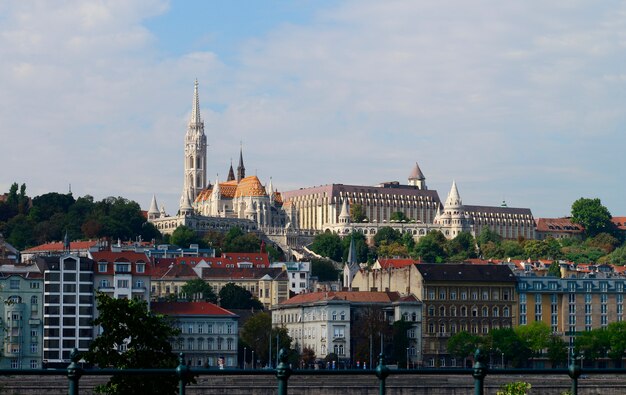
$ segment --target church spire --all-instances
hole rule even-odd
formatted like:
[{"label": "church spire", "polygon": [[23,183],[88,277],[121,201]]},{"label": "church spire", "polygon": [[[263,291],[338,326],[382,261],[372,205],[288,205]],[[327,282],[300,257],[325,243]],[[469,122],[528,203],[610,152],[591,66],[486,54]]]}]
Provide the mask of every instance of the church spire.
[{"label": "church spire", "polygon": [[239,164],[237,168],[237,182],[239,182],[242,180],[241,179],[245,178],[245,168],[243,162],[242,145],[240,148],[240,155]]},{"label": "church spire", "polygon": [[230,166],[227,178],[227,181],[231,181],[235,180],[234,169],[233,171],[232,161],[232,157],[231,159]]},{"label": "church spire", "polygon": [[152,200],[147,215],[148,213],[148,218],[151,219],[157,218],[159,217],[159,213],[158,206],[155,195],[153,194]]},{"label": "church spire", "polygon": [[192,112],[191,117],[189,123],[190,126],[199,126],[202,122],[200,114],[200,110],[198,90],[198,81],[196,78],[194,88],[194,93],[192,107]]}]

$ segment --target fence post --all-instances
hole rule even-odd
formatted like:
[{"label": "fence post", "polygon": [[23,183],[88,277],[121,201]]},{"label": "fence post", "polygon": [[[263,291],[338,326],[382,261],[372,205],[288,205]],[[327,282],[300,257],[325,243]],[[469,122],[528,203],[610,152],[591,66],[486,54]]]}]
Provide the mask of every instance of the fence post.
[{"label": "fence post", "polygon": [[472,376],[474,377],[474,395],[484,395],[484,379],[487,374],[487,368],[484,362],[485,355],[479,347],[474,354],[475,362],[473,368]]},{"label": "fence post", "polygon": [[67,375],[69,382],[69,395],[79,395],[79,380],[83,372],[82,368],[78,365],[79,357],[78,349],[74,348],[71,352],[70,357],[71,362],[67,368]]},{"label": "fence post", "polygon": [[377,376],[380,381],[379,388],[379,395],[385,395],[386,391],[386,384],[385,382],[390,373],[389,369],[384,363],[384,358],[383,353],[380,353],[379,358],[379,363],[375,371]]},{"label": "fence post", "polygon": [[181,352],[179,355],[179,364],[176,370],[176,374],[179,379],[179,395],[185,395],[186,389],[186,384],[188,379],[189,373],[189,367],[185,364],[184,353]]},{"label": "fence post", "polygon": [[575,351],[573,351],[571,360],[570,364],[568,368],[568,374],[571,379],[571,385],[570,389],[571,395],[578,395],[578,379],[582,373],[581,360]]},{"label": "fence post", "polygon": [[286,349],[282,348],[279,353],[279,363],[276,369],[276,376],[278,380],[278,395],[287,395],[288,391],[288,379],[292,373],[292,369],[288,366],[288,353]]}]

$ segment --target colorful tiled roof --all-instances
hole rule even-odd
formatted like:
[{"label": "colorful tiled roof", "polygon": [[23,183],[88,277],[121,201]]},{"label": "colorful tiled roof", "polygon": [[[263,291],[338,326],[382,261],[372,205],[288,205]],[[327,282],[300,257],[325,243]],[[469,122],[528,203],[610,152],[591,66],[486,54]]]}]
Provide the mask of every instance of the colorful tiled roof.
[{"label": "colorful tiled roof", "polygon": [[199,301],[193,302],[152,302],[150,307],[153,312],[160,314],[172,316],[183,315],[221,316],[237,317],[237,315],[221,307],[209,302]]},{"label": "colorful tiled roof", "polygon": [[382,269],[396,268],[400,268],[412,265],[413,264],[419,264],[420,262],[419,260],[407,259],[396,259],[388,258],[390,259],[383,258],[379,258],[377,261]]},{"label": "colorful tiled roof", "polygon": [[264,187],[256,176],[250,176],[242,179],[237,186],[234,197],[262,196],[266,196],[267,195],[266,191]]}]

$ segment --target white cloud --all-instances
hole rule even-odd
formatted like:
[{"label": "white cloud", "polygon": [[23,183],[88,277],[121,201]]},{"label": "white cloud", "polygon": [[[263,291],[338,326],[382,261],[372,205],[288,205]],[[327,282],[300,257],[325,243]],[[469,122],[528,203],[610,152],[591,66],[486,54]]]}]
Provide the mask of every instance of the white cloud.
[{"label": "white cloud", "polygon": [[[0,166],[15,170],[0,177],[0,187],[6,190],[12,181],[27,182],[31,194],[64,189],[71,181],[77,194],[125,195],[147,205],[152,192],[173,211],[181,186],[182,138],[190,109],[193,80],[198,77],[209,148],[209,178],[225,177],[230,158],[237,159],[241,139],[248,171],[284,189],[335,182],[372,184],[383,180],[404,179],[417,159],[431,185],[438,185],[443,199],[452,179],[456,179],[468,204],[495,204],[503,197],[533,209],[537,215],[558,215],[584,191],[589,196],[624,195],[616,166],[607,159],[624,147],[624,46],[626,42],[626,22],[623,5],[565,1],[520,3],[478,2],[346,1],[333,8],[322,10],[308,23],[278,25],[265,35],[252,38],[233,50],[240,55],[230,64],[210,48],[166,58],[159,49],[159,39],[143,23],[154,15],[167,15],[169,4],[160,0],[99,2],[8,2],[0,7],[0,137],[16,146],[0,158]],[[623,199],[607,197],[615,214],[626,213]],[[209,25],[203,37],[220,37]],[[541,193],[561,196],[546,200]]]}]

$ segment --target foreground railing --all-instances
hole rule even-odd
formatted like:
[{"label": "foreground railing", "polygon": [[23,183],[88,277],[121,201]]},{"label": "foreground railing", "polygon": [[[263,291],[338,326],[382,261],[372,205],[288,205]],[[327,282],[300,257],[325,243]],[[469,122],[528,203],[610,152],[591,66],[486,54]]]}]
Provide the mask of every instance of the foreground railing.
[{"label": "foreground railing", "polygon": [[[483,395],[485,378],[489,375],[568,375],[571,381],[570,390],[571,395],[578,395],[578,381],[583,373],[581,366],[581,359],[574,356],[568,369],[498,369],[490,370],[484,362],[484,356],[479,349],[475,355],[475,362],[472,369],[444,369],[390,370],[384,363],[382,353],[379,358],[379,363],[376,369],[354,370],[292,370],[287,361],[287,353],[284,349],[279,352],[280,362],[276,369],[252,370],[191,368],[184,363],[184,354],[180,354],[178,367],[165,369],[85,369],[80,366],[78,352],[74,350],[71,357],[72,361],[66,369],[36,369],[32,370],[14,369],[0,369],[0,376],[66,376],[68,380],[68,395],[79,395],[80,378],[84,376],[116,376],[121,375],[132,376],[136,375],[173,376],[178,377],[178,391],[180,395],[185,395],[187,387],[194,377],[203,376],[231,375],[260,376],[275,376],[277,380],[278,395],[287,395],[289,379],[293,375],[328,376],[368,376],[375,375],[379,382],[379,394],[384,395],[386,391],[386,380],[389,375],[454,375],[458,376],[471,375],[474,380],[474,395]],[[593,369],[584,371],[585,374],[599,374],[626,375],[626,369]]]}]

